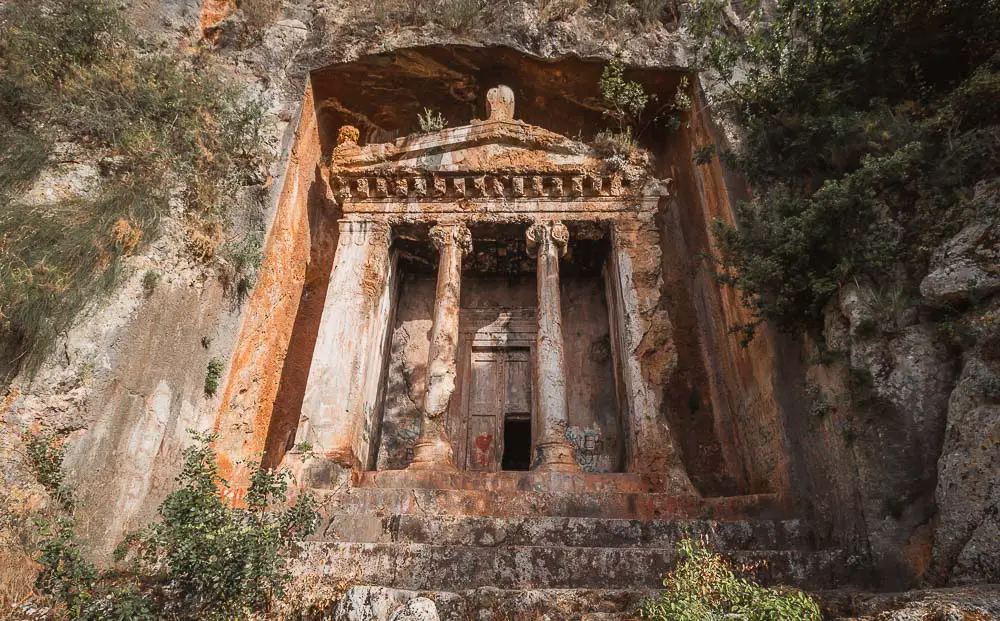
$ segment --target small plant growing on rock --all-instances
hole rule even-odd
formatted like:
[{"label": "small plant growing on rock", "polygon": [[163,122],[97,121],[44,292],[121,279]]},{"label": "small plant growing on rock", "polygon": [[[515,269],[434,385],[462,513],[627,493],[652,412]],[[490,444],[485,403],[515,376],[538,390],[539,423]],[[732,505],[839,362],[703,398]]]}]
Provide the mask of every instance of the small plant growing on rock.
[{"label": "small plant growing on rock", "polygon": [[683,539],[676,545],[680,558],[674,570],[668,574],[663,583],[666,591],[656,598],[645,601],[640,608],[640,618],[658,621],[702,621],[712,619],[739,619],[747,621],[819,621],[822,615],[818,604],[806,593],[793,589],[764,587],[750,579],[740,576],[730,562],[708,548],[704,543],[691,539]]},{"label": "small plant growing on rock", "polygon": [[484,7],[484,0],[441,0],[438,7],[440,22],[448,29],[454,32],[465,32],[471,29],[477,22]]},{"label": "small plant growing on rock", "polygon": [[447,121],[441,113],[425,107],[422,114],[418,112],[418,122],[422,133],[430,133],[443,130],[447,125]]},{"label": "small plant growing on rock", "polygon": [[208,363],[204,386],[204,390],[207,395],[211,396],[215,394],[218,388],[224,367],[224,363],[219,358],[212,358]]},{"label": "small plant growing on rock", "polygon": [[638,128],[641,116],[647,105],[655,98],[648,94],[640,83],[624,78],[624,65],[620,59],[615,58],[603,69],[599,84],[602,98],[606,106],[605,115],[615,123],[618,134],[628,136],[630,140],[633,128]]},{"label": "small plant growing on rock", "polygon": [[144,274],[142,280],[142,287],[146,296],[150,296],[155,291],[156,287],[161,279],[161,274],[155,270],[147,270]]},{"label": "small plant growing on rock", "polygon": [[64,506],[68,506],[70,499],[70,495],[64,487],[64,478],[62,466],[65,450],[54,433],[40,433],[26,432],[23,437],[26,447],[28,464],[36,478],[51,495]]}]

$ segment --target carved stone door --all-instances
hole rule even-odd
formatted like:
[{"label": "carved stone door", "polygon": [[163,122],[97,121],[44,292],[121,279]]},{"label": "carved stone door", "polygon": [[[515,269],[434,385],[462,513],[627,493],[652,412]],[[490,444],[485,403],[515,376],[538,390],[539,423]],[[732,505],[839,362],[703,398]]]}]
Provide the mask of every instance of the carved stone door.
[{"label": "carved stone door", "polygon": [[[456,456],[465,469],[472,471],[499,471],[507,448],[515,450],[518,456],[525,454],[530,457],[532,409],[531,372],[531,353],[529,348],[479,347],[471,346],[467,348],[469,357],[463,380],[463,412],[454,428],[459,432],[453,436],[461,439]],[[516,438],[504,438],[513,430],[520,430]],[[518,446],[505,447],[505,442],[519,442]]]}]

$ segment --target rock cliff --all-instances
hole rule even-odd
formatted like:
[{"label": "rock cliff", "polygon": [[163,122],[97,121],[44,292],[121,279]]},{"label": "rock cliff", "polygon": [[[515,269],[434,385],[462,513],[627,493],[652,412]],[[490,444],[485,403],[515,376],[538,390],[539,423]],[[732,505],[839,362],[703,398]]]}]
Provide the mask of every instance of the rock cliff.
[{"label": "rock cliff", "polygon": [[[374,10],[370,3],[287,0],[283,2],[167,1],[134,0],[127,9],[149,48],[206,45],[268,102],[269,136],[275,152],[264,257],[257,284],[243,305],[230,304],[214,271],[190,254],[183,226],[168,217],[162,237],[126,264],[120,288],[87,308],[34,377],[18,377],[0,394],[2,482],[20,518],[34,510],[44,496],[25,467],[22,431],[48,428],[65,438],[67,480],[77,497],[77,518],[96,556],[105,558],[124,534],[152,519],[178,470],[188,428],[213,428],[222,435],[217,447],[228,478],[240,481],[243,461],[259,451],[283,452],[294,429],[336,242],[316,166],[331,147],[330,129],[349,122],[380,142],[408,132],[425,106],[456,122],[473,117],[490,79],[502,80],[526,96],[522,118],[567,135],[592,135],[607,124],[595,102],[601,62],[618,55],[651,91],[669,99],[690,71],[685,33],[669,10],[651,24],[629,7],[616,16],[600,15],[572,2],[501,2],[482,9],[472,24],[448,27],[415,9]],[[738,177],[718,163],[693,164],[696,149],[729,141],[705,108],[704,85],[695,83],[689,123],[674,135],[652,132],[643,139],[658,158],[661,176],[674,178],[678,207],[660,216],[663,286],[656,310],[669,316],[668,334],[646,334],[664,389],[663,417],[682,433],[681,450],[693,483],[704,495],[773,492],[795,504],[816,524],[816,539],[849,549],[848,566],[864,585],[895,589],[1000,582],[1000,299],[999,222],[978,221],[939,249],[920,289],[926,304],[916,311],[864,282],[845,286],[827,310],[820,337],[793,338],[765,328],[747,349],[729,329],[745,316],[734,293],[713,282],[700,255],[712,251],[711,220],[733,221],[733,204],[748,192]],[[100,166],[83,152],[51,167],[26,194],[36,204],[85,190]],[[213,357],[226,361],[219,393],[204,395],[205,367]],[[983,180],[976,201],[1000,201],[997,180]],[[143,290],[143,273],[153,266],[165,276],[152,295]],[[421,601],[412,601],[395,619],[430,619]]]}]

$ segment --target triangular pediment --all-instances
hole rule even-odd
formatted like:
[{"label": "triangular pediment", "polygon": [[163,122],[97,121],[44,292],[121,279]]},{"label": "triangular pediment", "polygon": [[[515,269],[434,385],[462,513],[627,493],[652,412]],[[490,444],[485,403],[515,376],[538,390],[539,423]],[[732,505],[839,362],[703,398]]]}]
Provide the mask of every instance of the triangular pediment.
[{"label": "triangular pediment", "polygon": [[487,120],[429,133],[408,135],[393,142],[360,146],[354,143],[340,144],[331,155],[331,172],[335,174],[358,175],[383,173],[392,170],[420,173],[514,174],[585,174],[600,170],[602,163],[600,156],[588,145],[542,128],[519,121],[507,120]]}]

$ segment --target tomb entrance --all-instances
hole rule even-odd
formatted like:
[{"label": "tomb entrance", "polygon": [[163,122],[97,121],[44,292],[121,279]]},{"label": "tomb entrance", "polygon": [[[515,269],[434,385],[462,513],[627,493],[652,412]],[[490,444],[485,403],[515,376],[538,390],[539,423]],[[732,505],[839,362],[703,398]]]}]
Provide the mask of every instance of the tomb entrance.
[{"label": "tomb entrance", "polygon": [[[323,472],[323,460],[363,472],[409,472],[414,478],[462,472],[500,475],[530,473],[566,473],[544,479],[557,487],[577,475],[608,485],[668,487],[672,493],[694,494],[670,432],[658,410],[655,382],[640,355],[660,292],[659,247],[653,219],[670,204],[669,181],[656,179],[643,166],[604,157],[591,146],[515,119],[514,92],[500,85],[488,92],[488,118],[464,126],[408,136],[388,143],[358,144],[358,130],[345,125],[323,173],[339,215],[340,234],[295,441],[321,460],[309,470]],[[322,488],[322,475],[310,483]]]}]

